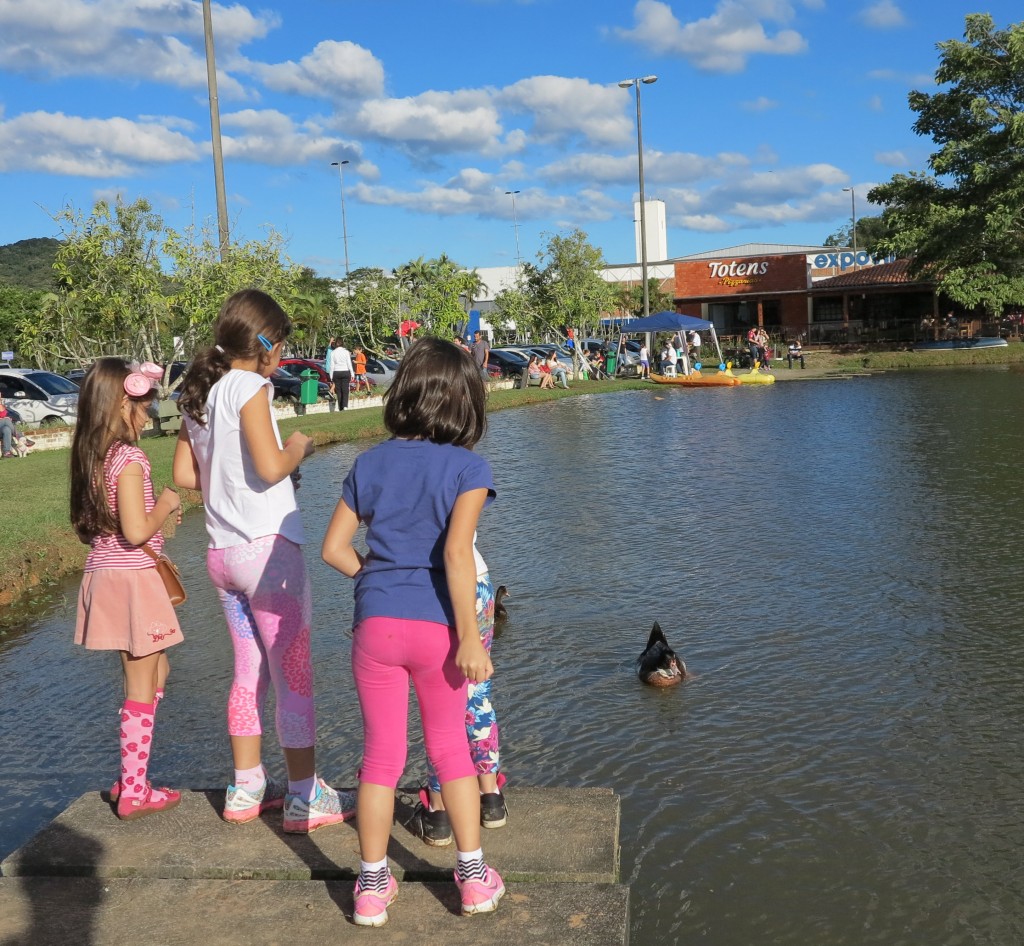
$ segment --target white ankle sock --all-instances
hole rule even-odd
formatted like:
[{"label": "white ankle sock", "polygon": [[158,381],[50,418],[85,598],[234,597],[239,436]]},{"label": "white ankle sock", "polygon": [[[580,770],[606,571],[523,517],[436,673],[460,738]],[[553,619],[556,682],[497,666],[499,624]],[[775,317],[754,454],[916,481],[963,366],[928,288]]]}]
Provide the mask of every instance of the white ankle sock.
[{"label": "white ankle sock", "polygon": [[266,775],[261,763],[255,767],[243,770],[235,769],[234,780],[234,785],[249,792],[258,791],[262,788],[266,781]]}]

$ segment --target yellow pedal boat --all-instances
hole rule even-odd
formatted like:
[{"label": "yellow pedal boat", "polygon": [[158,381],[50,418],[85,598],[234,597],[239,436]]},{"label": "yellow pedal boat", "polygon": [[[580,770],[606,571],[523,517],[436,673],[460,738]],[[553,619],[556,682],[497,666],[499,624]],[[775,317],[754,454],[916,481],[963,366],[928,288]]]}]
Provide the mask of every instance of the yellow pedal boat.
[{"label": "yellow pedal boat", "polygon": [[741,382],[740,378],[732,375],[727,372],[718,372],[714,374],[704,375],[695,370],[688,375],[680,375],[673,377],[658,374],[651,372],[650,381],[659,384],[684,387],[738,386]]}]

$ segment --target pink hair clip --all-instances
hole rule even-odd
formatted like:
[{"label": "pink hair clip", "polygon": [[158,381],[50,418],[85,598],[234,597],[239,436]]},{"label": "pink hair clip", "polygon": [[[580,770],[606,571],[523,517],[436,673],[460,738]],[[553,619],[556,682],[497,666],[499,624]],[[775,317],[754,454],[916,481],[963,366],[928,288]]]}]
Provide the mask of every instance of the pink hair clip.
[{"label": "pink hair clip", "polygon": [[134,366],[130,374],[124,379],[124,390],[130,397],[142,397],[148,394],[158,385],[163,375],[163,371],[160,366],[150,361]]}]

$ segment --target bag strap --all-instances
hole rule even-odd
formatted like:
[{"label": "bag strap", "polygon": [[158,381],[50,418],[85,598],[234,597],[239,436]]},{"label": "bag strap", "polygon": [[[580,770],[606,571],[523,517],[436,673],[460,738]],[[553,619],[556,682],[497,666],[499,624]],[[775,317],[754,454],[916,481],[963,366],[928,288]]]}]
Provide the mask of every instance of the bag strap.
[{"label": "bag strap", "polygon": [[144,552],[156,562],[160,562],[160,555],[154,552],[147,543],[140,546],[140,550]]}]

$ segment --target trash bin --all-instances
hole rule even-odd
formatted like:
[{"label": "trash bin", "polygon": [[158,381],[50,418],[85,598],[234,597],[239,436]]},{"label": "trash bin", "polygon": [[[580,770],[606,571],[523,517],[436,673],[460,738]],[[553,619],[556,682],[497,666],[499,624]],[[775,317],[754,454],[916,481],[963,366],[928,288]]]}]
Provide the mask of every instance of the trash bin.
[{"label": "trash bin", "polygon": [[315,370],[307,369],[300,374],[301,381],[300,390],[300,404],[305,405],[311,405],[316,403],[318,395],[319,376]]},{"label": "trash bin", "polygon": [[613,378],[616,374],[617,356],[617,352],[609,351],[607,354],[606,371],[609,378]]}]

